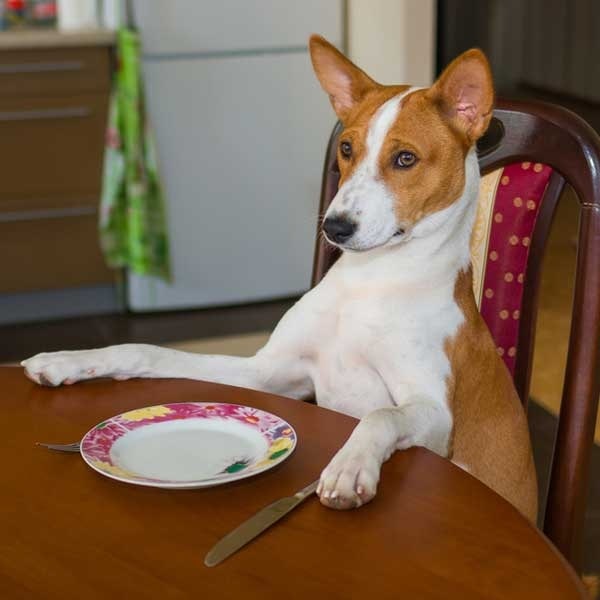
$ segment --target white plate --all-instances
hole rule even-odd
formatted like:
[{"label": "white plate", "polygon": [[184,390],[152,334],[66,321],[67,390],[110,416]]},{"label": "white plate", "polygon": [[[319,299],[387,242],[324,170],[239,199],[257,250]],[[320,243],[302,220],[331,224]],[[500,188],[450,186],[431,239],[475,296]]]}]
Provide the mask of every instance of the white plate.
[{"label": "white plate", "polygon": [[280,463],[291,454],[296,444],[295,430],[285,421],[273,414],[250,407],[231,404],[213,403],[175,403],[142,408],[118,415],[96,426],[85,435],[81,443],[81,454],[86,463],[101,474],[127,483],[164,488],[195,488],[212,486],[237,480],[262,472]]}]

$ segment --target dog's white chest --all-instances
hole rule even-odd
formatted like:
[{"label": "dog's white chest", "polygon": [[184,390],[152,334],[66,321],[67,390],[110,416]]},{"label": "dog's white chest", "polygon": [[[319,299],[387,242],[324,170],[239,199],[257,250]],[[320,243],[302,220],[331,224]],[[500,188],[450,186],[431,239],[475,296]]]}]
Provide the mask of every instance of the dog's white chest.
[{"label": "dog's white chest", "polygon": [[361,417],[375,409],[392,406],[393,402],[384,380],[378,372],[373,356],[369,354],[368,345],[379,336],[379,328],[372,318],[361,310],[360,303],[347,301],[332,310],[331,317],[320,321],[317,325],[317,330],[323,333],[319,337],[320,341],[315,349],[311,366],[311,372],[318,404],[357,417]]},{"label": "dog's white chest", "polygon": [[453,335],[464,318],[454,299],[452,286],[414,295],[404,293],[400,287],[369,285],[357,288],[350,294],[347,289],[338,288],[334,276],[312,292],[305,308],[311,315],[311,336],[310,369],[318,404],[359,418],[378,408],[394,406],[413,395],[425,393],[442,402],[446,402],[446,381],[450,371],[450,364],[444,350],[444,343],[449,336]]}]

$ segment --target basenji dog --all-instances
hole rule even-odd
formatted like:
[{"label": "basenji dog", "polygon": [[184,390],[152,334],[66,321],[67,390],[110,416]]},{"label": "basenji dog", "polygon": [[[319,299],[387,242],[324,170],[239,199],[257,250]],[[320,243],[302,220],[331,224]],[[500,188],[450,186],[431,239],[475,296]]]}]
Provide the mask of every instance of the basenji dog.
[{"label": "basenji dog", "polygon": [[322,503],[338,510],[361,506],[375,496],[382,464],[396,451],[419,445],[455,462],[501,495],[532,521],[537,517],[537,485],[526,418],[510,376],[477,309],[472,289],[470,241],[479,187],[479,169],[474,145],[490,123],[494,98],[491,72],[484,54],[473,49],[456,58],[430,88],[379,85],[320,36],[311,37],[310,50],[314,70],[343,126],[337,151],[341,178],[338,192],[325,213],[321,229],[329,242],[344,252],[323,279],[286,313],[263,348],[250,358],[190,354],[148,345],[126,344],[91,350],[39,354],[22,362],[28,376],[37,383],[54,386],[96,377],[131,378],[190,378],[240,386],[301,399],[315,396],[317,404],[361,419],[350,437],[322,472],[317,492]]}]

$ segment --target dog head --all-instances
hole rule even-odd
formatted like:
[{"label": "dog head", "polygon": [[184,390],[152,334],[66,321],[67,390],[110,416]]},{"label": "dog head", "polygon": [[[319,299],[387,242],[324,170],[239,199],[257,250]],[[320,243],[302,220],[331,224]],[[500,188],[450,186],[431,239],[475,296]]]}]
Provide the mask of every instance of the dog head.
[{"label": "dog head", "polygon": [[465,185],[465,166],[467,154],[479,137],[485,133],[492,115],[494,95],[491,73],[487,59],[480,50],[469,50],[454,60],[431,87],[425,89],[378,84],[319,35],[310,38],[310,53],[315,72],[344,128],[339,138],[337,155],[341,178],[339,189],[325,216],[322,229],[329,241],[342,249],[360,251],[382,246],[392,246],[426,234],[432,227],[427,218],[447,208],[460,198]]}]

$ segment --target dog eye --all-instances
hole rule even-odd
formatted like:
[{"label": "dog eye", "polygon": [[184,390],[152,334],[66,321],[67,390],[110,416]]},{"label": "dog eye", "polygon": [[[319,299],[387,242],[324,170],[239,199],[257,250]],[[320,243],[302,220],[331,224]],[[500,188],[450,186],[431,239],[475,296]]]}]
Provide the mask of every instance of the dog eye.
[{"label": "dog eye", "polygon": [[349,159],[352,155],[352,147],[350,143],[351,142],[343,141],[340,144],[340,152],[343,157],[347,159]]},{"label": "dog eye", "polygon": [[417,162],[417,158],[415,154],[409,151],[400,151],[396,156],[394,160],[394,166],[397,168],[403,168],[403,169],[411,167]]}]

